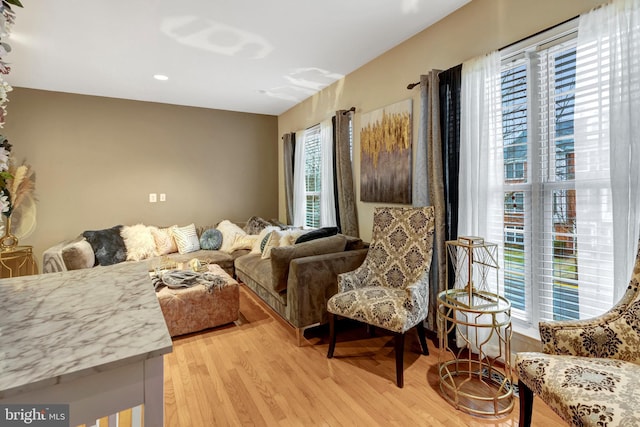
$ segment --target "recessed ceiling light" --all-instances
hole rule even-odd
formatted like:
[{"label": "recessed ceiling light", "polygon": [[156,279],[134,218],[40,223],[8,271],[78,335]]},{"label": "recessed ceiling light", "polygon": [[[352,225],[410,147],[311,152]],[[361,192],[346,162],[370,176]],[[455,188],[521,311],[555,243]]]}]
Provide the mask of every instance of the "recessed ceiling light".
[{"label": "recessed ceiling light", "polygon": [[169,79],[168,76],[159,74],[157,74],[153,76],[155,79],[162,81],[165,81]]}]

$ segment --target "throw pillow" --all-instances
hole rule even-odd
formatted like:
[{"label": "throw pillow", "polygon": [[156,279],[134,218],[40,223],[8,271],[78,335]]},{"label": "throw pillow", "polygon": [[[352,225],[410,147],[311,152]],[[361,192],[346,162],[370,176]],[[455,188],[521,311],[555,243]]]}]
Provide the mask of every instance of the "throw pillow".
[{"label": "throw pillow", "polygon": [[248,250],[252,249],[256,241],[257,241],[258,235],[242,235],[238,234],[235,236],[235,240],[231,248],[231,252],[238,250]]},{"label": "throw pillow", "polygon": [[269,222],[273,225],[278,227],[283,230],[284,230],[290,227],[289,225],[283,223],[277,219],[273,219],[272,217]]},{"label": "throw pillow", "polygon": [[237,225],[228,220],[223,220],[216,228],[221,232],[223,237],[222,244],[220,250],[228,253],[232,252],[232,247],[235,241],[236,234],[246,235],[245,231]]},{"label": "throw pillow", "polygon": [[96,257],[90,244],[84,237],[80,236],[75,240],[65,245],[61,252],[62,258],[67,270],[75,270],[94,267],[96,264]]},{"label": "throw pillow", "polygon": [[262,252],[261,258],[264,259],[270,258],[270,254],[272,249],[280,245],[280,240],[283,235],[281,231],[274,230],[270,233],[266,239]]},{"label": "throw pillow", "polygon": [[287,229],[282,231],[283,235],[281,238],[279,246],[287,246],[294,245],[301,236],[309,232],[309,230],[301,229]]},{"label": "throw pillow", "polygon": [[344,251],[346,244],[346,238],[342,235],[332,236],[298,244],[291,246],[282,246],[271,249],[272,282],[274,290],[278,292],[286,290],[290,263],[293,259],[316,255],[320,255]]},{"label": "throw pillow", "polygon": [[223,238],[222,234],[218,229],[212,228],[203,232],[200,238],[200,248],[207,250],[217,250],[221,248]]},{"label": "throw pillow", "polygon": [[269,222],[273,225],[277,226],[282,230],[298,229],[302,229],[304,227],[300,226],[296,226],[288,224],[283,223],[277,219],[270,219]]},{"label": "throw pillow", "polygon": [[156,243],[150,228],[143,224],[137,224],[132,226],[124,226],[121,231],[121,235],[124,241],[127,253],[127,260],[132,261],[139,261],[156,255]]},{"label": "throw pillow", "polygon": [[296,240],[296,244],[310,241],[316,239],[336,235],[338,231],[337,227],[324,227],[322,228],[316,229],[308,232],[302,235]]},{"label": "throw pillow", "polygon": [[260,254],[262,254],[263,253],[267,243],[270,240],[272,232],[269,232],[263,239],[261,242],[260,247]]},{"label": "throw pillow", "polygon": [[247,222],[244,228],[245,233],[251,235],[258,235],[264,228],[273,225],[266,220],[258,216],[252,216]]},{"label": "throw pillow", "polygon": [[183,254],[193,252],[200,250],[200,245],[196,231],[195,226],[193,223],[183,227],[178,227],[172,228],[172,233],[178,248],[178,253]]},{"label": "throw pillow", "polygon": [[86,230],[82,234],[90,244],[94,253],[98,264],[104,266],[116,264],[126,260],[126,247],[123,239],[120,233],[122,226],[118,225],[108,229],[96,230]]},{"label": "throw pillow", "polygon": [[171,231],[172,229],[177,227],[177,224],[167,228],[152,228],[151,230],[156,246],[156,252],[159,256],[173,253],[178,251],[173,235]]},{"label": "throw pillow", "polygon": [[269,226],[261,230],[252,248],[251,253],[256,254],[261,254],[265,244],[266,244],[266,240],[265,240],[269,233],[275,230],[278,230],[279,228],[275,226]]}]

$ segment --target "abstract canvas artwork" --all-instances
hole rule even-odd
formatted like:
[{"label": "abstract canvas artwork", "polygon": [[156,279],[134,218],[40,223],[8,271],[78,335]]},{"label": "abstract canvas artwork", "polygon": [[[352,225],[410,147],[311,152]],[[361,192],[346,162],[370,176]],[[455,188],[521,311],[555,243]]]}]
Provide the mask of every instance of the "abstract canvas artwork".
[{"label": "abstract canvas artwork", "polygon": [[360,135],[361,157],[361,202],[376,202],[410,204],[412,200],[411,178],[412,170],[412,100],[408,99],[362,115]]}]

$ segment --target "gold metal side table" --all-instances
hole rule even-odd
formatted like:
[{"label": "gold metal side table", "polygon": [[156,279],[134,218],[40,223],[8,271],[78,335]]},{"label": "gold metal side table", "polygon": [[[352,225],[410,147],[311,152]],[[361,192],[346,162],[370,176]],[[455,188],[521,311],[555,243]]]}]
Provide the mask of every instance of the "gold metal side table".
[{"label": "gold metal side table", "polygon": [[507,299],[491,292],[481,291],[473,291],[471,295],[466,289],[449,289],[438,294],[438,308],[437,319],[440,348],[438,366],[440,390],[443,397],[456,408],[473,415],[488,416],[501,416],[510,413],[513,408],[513,378],[510,343],[512,334],[511,319],[511,304]]},{"label": "gold metal side table", "polygon": [[32,251],[32,246],[14,246],[16,247],[0,250],[0,278],[7,278],[30,275],[36,274],[36,266]]}]

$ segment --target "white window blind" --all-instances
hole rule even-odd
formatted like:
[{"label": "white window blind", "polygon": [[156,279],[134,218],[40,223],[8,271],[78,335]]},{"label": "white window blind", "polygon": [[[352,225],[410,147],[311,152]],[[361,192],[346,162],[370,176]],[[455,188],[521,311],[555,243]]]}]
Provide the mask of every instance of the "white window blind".
[{"label": "white window blind", "polygon": [[304,147],[305,153],[304,158],[305,160],[304,165],[305,197],[306,201],[305,206],[305,225],[312,227],[320,227],[320,213],[321,183],[321,171],[322,161],[320,131],[320,124],[306,130],[305,135]]},{"label": "white window blind", "polygon": [[601,72],[607,65],[584,49],[577,50],[575,32],[555,36],[523,48],[503,61],[502,80],[502,116],[504,171],[504,217],[503,280],[505,296],[512,302],[515,317],[534,330],[539,321],[586,318],[603,312],[613,305],[611,197],[608,160],[609,156],[604,117],[608,117],[608,96],[607,77]]}]

